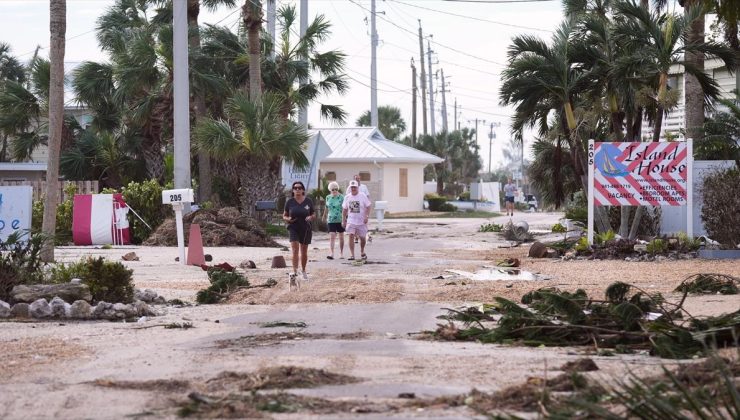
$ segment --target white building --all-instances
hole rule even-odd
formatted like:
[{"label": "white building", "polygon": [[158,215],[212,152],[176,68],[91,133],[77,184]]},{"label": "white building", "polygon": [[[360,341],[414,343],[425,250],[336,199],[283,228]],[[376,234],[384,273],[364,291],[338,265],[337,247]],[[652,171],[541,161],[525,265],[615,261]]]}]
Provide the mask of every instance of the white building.
[{"label": "white building", "polygon": [[398,212],[423,211],[423,174],[425,165],[442,162],[444,159],[399,143],[386,139],[380,131],[373,127],[356,127],[352,128],[324,128],[309,130],[312,135],[319,134],[331,152],[320,160],[319,176],[339,183],[343,192],[354,175],[359,174],[363,184],[367,185],[372,201],[388,201],[387,212]]},{"label": "white building", "polygon": [[[683,66],[676,65],[671,67],[669,75],[668,84],[670,88],[679,92],[679,99],[676,107],[664,116],[661,129],[661,140],[665,140],[669,137],[678,140],[684,140],[685,113],[684,71]],[[735,95],[731,92],[736,88],[736,80],[734,72],[732,75],[719,59],[711,59],[705,61],[705,72],[715,80],[720,88],[722,98],[730,99],[734,99]],[[642,129],[641,136],[643,141],[648,141],[652,139],[653,131],[653,127],[645,120],[642,125]]]}]

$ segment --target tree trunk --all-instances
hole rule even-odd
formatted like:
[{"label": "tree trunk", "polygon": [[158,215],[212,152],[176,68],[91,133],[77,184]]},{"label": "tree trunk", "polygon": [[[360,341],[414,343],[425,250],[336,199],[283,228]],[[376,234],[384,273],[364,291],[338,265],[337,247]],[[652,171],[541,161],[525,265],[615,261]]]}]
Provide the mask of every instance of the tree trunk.
[{"label": "tree trunk", "polygon": [[259,37],[262,25],[262,11],[261,0],[246,0],[242,9],[244,22],[248,37],[249,65],[249,97],[251,101],[258,101],[261,97],[262,90],[261,87],[261,70],[260,41]]},{"label": "tree trunk", "polygon": [[628,238],[633,241],[637,236],[640,223],[642,215],[644,211],[644,206],[638,206],[635,213],[631,229],[630,230]]},{"label": "tree trunk", "polygon": [[662,128],[662,124],[664,113],[663,107],[659,104],[657,108],[654,124],[653,136],[652,141],[655,142],[660,142],[660,135]]},{"label": "tree trunk", "polygon": [[[210,157],[204,150],[198,150],[198,201],[201,202],[210,200],[212,193],[212,178]],[[187,7],[188,22],[190,29],[189,45],[192,52],[191,54],[198,55],[201,47],[201,42],[199,34],[198,20],[199,12],[200,0],[188,0],[188,9]],[[206,117],[207,112],[204,93],[199,89],[193,89],[194,97],[195,118],[193,122],[195,125]]]},{"label": "tree trunk", "polygon": [[[49,98],[49,127],[48,158],[46,178],[46,191],[42,227],[42,231],[51,238],[55,234],[56,226],[56,213],[59,197],[58,179],[59,173],[59,159],[63,125],[64,105],[64,66],[66,23],[66,0],[50,0],[50,75]],[[40,256],[43,262],[54,262],[54,240],[49,240],[44,243]]]},{"label": "tree trunk", "polygon": [[[684,76],[685,102],[685,120],[686,138],[691,138],[696,142],[700,142],[703,138],[703,126],[705,117],[704,112],[704,96],[703,91],[697,79],[691,75],[685,72]],[[696,43],[704,41],[704,31],[705,19],[703,14],[691,24],[691,29],[687,37],[687,43]],[[704,57],[702,53],[698,52],[685,52],[685,61],[692,63],[699,69],[704,69]],[[685,7],[698,3],[698,1],[686,1]]]},{"label": "tree trunk", "polygon": [[[245,157],[242,163],[239,167],[239,179],[240,183],[239,196],[239,200],[242,214],[249,216],[254,217],[255,205],[256,201],[263,200],[276,200],[283,190],[281,181],[279,175],[270,170],[270,160],[257,156],[250,155]],[[257,177],[256,174],[262,174]]]}]

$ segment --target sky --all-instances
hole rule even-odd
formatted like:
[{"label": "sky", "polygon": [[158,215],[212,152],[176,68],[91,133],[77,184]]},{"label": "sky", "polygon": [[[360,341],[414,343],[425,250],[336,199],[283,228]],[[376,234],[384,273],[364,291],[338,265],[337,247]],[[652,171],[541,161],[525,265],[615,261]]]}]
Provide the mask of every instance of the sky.
[{"label": "sky", "polygon": [[[457,121],[460,127],[474,128],[478,119],[479,143],[484,169],[488,169],[490,149],[493,169],[503,163],[503,149],[510,141],[510,118],[514,111],[499,105],[500,74],[507,60],[506,51],[513,37],[524,34],[534,35],[548,40],[562,19],[561,2],[552,0],[461,0],[376,0],[376,24],[379,40],[377,55],[378,104],[399,107],[410,135],[412,116],[412,85],[411,58],[415,61],[418,76],[420,72],[418,31],[420,19],[425,38],[424,45],[426,55],[427,39],[431,42],[435,92],[435,124],[439,132],[442,127],[441,72],[445,78],[448,127],[452,130],[455,119],[454,105],[457,101]],[[308,0],[309,20],[322,13],[332,25],[332,36],[318,48],[322,51],[336,49],[347,54],[346,71],[350,88],[344,96],[321,97],[319,102],[340,105],[350,114],[346,126],[354,126],[358,117],[370,108],[370,0]],[[0,0],[0,41],[10,44],[13,54],[24,62],[30,60],[37,45],[41,45],[40,55],[48,57],[49,33],[49,0]],[[67,39],[64,71],[69,72],[82,61],[106,61],[106,55],[99,50],[95,36],[96,19],[113,4],[113,0],[67,0]],[[202,9],[200,22],[224,25],[236,30],[240,14],[237,8],[209,12]],[[330,126],[329,122],[321,120],[317,106],[309,109],[309,124],[315,128]],[[417,131],[422,132],[421,98],[418,98]],[[525,136],[526,156],[533,140],[532,136]],[[278,7],[287,4],[298,5],[298,1],[278,1]],[[496,138],[490,141],[491,123]]]}]

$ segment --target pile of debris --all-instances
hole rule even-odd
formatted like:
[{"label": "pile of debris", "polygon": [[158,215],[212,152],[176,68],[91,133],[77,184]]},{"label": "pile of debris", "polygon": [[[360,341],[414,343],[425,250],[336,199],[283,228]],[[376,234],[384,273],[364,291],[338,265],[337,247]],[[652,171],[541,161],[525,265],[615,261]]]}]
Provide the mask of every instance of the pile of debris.
[{"label": "pile of debris", "polygon": [[[183,217],[185,240],[188,241],[190,226],[193,223],[199,224],[204,246],[239,246],[262,247],[277,247],[281,246],[270,237],[255,219],[241,214],[236,207],[225,207],[218,209],[200,209]],[[144,245],[155,246],[177,246],[177,233],[175,219],[168,217],[144,243]]]}]

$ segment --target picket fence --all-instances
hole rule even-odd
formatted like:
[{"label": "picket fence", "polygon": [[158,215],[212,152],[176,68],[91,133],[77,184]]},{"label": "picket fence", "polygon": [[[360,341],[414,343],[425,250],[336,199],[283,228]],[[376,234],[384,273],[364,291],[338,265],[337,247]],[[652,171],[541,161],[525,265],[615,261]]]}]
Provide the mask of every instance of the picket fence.
[{"label": "picket fence", "polygon": [[[76,190],[75,194],[95,194],[99,192],[99,181],[59,181],[59,203],[71,197],[67,197],[65,191],[66,187],[71,184],[76,185]],[[46,181],[0,181],[0,186],[17,186],[30,185],[33,189],[33,201],[42,200],[45,195],[46,187]]]}]

